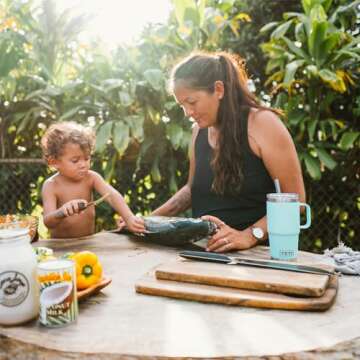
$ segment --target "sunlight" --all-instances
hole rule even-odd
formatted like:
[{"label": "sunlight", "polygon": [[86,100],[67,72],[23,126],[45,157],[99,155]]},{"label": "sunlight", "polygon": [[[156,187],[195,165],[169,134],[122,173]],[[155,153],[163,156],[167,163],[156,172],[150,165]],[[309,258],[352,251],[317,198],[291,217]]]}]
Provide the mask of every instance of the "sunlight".
[{"label": "sunlight", "polygon": [[61,9],[72,8],[75,14],[89,14],[93,17],[89,24],[85,37],[89,40],[98,38],[111,47],[121,44],[128,44],[135,40],[140,34],[142,30],[147,23],[165,23],[169,15],[171,7],[171,0],[153,0],[149,1],[139,0],[63,0],[55,3]]}]

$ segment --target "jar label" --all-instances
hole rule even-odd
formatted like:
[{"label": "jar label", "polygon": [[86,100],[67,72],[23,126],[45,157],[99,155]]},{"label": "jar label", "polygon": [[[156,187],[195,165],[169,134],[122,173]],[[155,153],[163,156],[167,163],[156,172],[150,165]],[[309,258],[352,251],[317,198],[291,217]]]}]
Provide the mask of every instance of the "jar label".
[{"label": "jar label", "polygon": [[27,279],[22,273],[15,271],[7,271],[0,274],[0,305],[8,307],[14,307],[19,305],[24,302],[27,297],[29,293],[30,289],[29,283]]}]

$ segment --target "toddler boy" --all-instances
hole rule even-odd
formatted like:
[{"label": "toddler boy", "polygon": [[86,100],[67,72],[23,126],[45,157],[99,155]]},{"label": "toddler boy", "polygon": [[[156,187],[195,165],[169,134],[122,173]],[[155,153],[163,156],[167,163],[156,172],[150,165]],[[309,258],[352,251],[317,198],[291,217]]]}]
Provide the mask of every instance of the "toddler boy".
[{"label": "toddler boy", "polygon": [[44,135],[41,142],[44,157],[49,165],[57,170],[58,172],[45,181],[42,188],[42,193],[44,216],[44,223],[49,229],[52,238],[75,238],[90,235],[95,232],[95,206],[85,207],[92,199],[94,190],[102,196],[108,194],[106,200],[123,219],[130,231],[140,233],[145,231],[143,219],[134,215],[119,192],[110,185],[106,183],[102,177],[94,171],[90,170],[90,161],[95,142],[95,136],[92,130],[74,122],[62,122],[51,125]]}]

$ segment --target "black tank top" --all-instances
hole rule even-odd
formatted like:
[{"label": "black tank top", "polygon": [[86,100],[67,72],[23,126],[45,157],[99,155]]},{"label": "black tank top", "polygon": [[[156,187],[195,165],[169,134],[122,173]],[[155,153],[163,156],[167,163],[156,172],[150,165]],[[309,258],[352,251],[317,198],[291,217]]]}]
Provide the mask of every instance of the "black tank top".
[{"label": "black tank top", "polygon": [[262,160],[252,152],[249,145],[248,138],[248,110],[240,118],[244,130],[242,135],[243,169],[244,178],[241,191],[237,196],[225,195],[218,195],[211,190],[212,185],[214,178],[214,174],[210,164],[213,154],[213,150],[209,144],[208,139],[208,129],[200,129],[195,142],[195,171],[191,190],[192,198],[192,211],[194,217],[199,217],[205,215],[212,215],[217,217],[235,229],[242,230],[253,224],[266,214],[266,194],[275,191],[274,184]]}]

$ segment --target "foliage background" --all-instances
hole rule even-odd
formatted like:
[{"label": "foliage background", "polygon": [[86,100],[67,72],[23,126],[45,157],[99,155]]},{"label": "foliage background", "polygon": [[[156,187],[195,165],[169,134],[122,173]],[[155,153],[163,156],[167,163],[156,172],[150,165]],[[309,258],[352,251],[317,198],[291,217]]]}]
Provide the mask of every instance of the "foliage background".
[{"label": "foliage background", "polygon": [[[58,120],[73,120],[94,126],[97,133],[97,143],[92,166],[125,195],[133,210],[147,215],[185,183],[187,176],[187,156],[191,124],[166,90],[166,80],[170,69],[177,60],[195,49],[232,51],[244,56],[253,81],[249,84],[264,102],[285,109],[284,121],[293,136],[303,168],[309,202],[313,210],[313,227],[322,226],[322,231],[305,234],[302,248],[317,251],[334,245],[339,238],[355,248],[359,248],[359,136],[360,97],[359,84],[360,60],[359,33],[359,1],[341,0],[268,0],[265,7],[261,0],[174,0],[172,13],[165,25],[148,25],[137,44],[118,48],[110,53],[98,43],[81,43],[78,37],[88,20],[86,16],[74,17],[70,11],[57,13],[55,0],[44,0],[38,9],[33,2],[3,0],[0,5],[0,156],[1,160],[0,188],[1,212],[40,212],[40,191],[42,183],[51,171],[44,166],[8,165],[4,159],[41,158],[39,142],[48,124]],[[103,205],[98,212],[98,229],[114,227],[112,210]],[[22,190],[18,195],[14,189],[15,179],[22,179]]]}]

